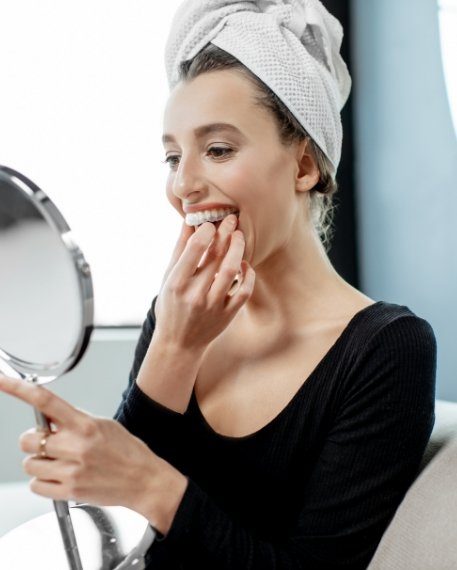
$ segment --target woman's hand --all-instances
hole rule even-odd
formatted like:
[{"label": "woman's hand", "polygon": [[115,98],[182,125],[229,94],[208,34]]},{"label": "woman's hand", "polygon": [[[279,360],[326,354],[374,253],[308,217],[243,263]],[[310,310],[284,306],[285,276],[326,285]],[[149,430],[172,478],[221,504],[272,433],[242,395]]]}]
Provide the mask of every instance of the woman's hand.
[{"label": "woman's hand", "polygon": [[74,500],[100,506],[116,505],[128,507],[148,518],[155,527],[165,534],[187,484],[187,479],[170,464],[153,453],[144,442],[131,434],[118,422],[105,418],[92,416],[75,408],[61,398],[44,388],[19,380],[0,375],[0,390],[16,397],[36,407],[49,418],[56,429],[47,438],[45,447],[46,457],[39,457],[40,445],[44,432],[33,429],[25,432],[20,437],[20,448],[28,454],[23,463],[24,470],[33,477],[29,486],[34,493],[57,500]]},{"label": "woman's hand", "polygon": [[[155,336],[160,337],[162,341],[187,350],[192,349],[202,350],[227,327],[238,311],[251,295],[254,287],[255,273],[247,261],[242,259],[245,245],[243,234],[240,230],[235,230],[237,219],[232,213],[224,219],[217,230],[214,224],[209,222],[204,223],[195,231],[184,223],[181,233],[165,275],[155,306],[156,324]],[[237,273],[241,273],[241,285],[233,295],[228,295]]]}]

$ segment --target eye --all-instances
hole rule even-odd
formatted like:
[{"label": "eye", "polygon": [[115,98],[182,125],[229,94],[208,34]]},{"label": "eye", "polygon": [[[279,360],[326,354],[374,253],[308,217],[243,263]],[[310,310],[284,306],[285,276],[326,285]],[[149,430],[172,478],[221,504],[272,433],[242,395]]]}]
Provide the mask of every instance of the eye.
[{"label": "eye", "polygon": [[215,157],[217,158],[221,158],[233,151],[229,148],[223,147],[219,147],[213,146],[208,149],[208,152],[212,152],[221,153],[223,154],[217,154],[219,155]]},{"label": "eye", "polygon": [[[224,147],[218,147],[214,146],[209,148],[207,152],[213,154],[214,158],[223,158],[232,152],[232,149]],[[175,169],[179,163],[179,155],[169,155],[162,161],[164,164],[168,163],[171,169]]]},{"label": "eye", "polygon": [[176,160],[180,157],[177,155],[171,155],[167,157],[162,161],[165,165],[167,162],[172,170],[178,163],[173,161]]}]

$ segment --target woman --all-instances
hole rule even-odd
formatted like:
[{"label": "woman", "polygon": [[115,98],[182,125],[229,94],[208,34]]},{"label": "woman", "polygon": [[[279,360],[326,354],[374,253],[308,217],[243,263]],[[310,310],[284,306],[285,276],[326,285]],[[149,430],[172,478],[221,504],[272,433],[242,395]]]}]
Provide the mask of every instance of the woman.
[{"label": "woman", "polygon": [[332,267],[324,246],[329,244],[331,197],[336,190],[335,175],[341,149],[340,110],[349,93],[350,78],[339,54],[342,34],[337,21],[317,2],[216,2],[186,1],[175,16],[165,54],[171,90],[164,117],[164,148],[170,169],[166,196],[185,221],[160,290],[148,312],[136,349],[129,385],[113,421],[87,415],[44,389],[2,378],[0,388],[39,407],[58,428],[49,437],[30,431],[21,437],[21,448],[32,455],[24,463],[33,492],[56,499],[74,499],[100,505],[124,505],[144,515],[161,534],[148,553],[150,568],[275,569],[366,569],[383,533],[416,474],[434,423],[436,340],[430,324],[402,305],[372,300],[345,282]]}]

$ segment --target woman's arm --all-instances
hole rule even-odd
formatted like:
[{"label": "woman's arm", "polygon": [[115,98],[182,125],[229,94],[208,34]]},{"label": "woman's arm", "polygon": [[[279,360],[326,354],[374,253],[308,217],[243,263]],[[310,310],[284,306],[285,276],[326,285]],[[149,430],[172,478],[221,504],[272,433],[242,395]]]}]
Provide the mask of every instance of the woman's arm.
[{"label": "woman's arm", "polygon": [[303,495],[296,498],[303,505],[297,521],[284,521],[285,535],[275,540],[266,540],[242,525],[234,516],[222,510],[202,488],[190,479],[169,531],[163,540],[152,545],[149,554],[150,568],[161,568],[184,561],[185,567],[214,568],[221,570],[295,570],[366,569],[383,534],[408,488],[415,478],[434,423],[435,376],[436,372],[436,341],[431,326],[423,319],[406,316],[389,323],[367,343],[354,363],[345,384],[345,396],[338,415],[327,437],[310,478],[303,482]]},{"label": "woman's arm", "polygon": [[[151,361],[147,365],[147,370],[143,365],[154,334],[155,327],[154,308],[158,296],[156,295],[143,323],[141,333],[135,349],[134,361],[130,372],[128,386],[122,395],[122,400],[115,414],[114,418],[133,434],[143,440],[154,452],[175,465],[179,465],[180,453],[185,446],[184,441],[184,419],[182,411],[169,407],[170,401],[161,399],[160,392],[167,381],[175,386],[176,393],[188,391],[190,396],[193,385],[194,367],[181,370],[182,376],[175,371],[172,375],[164,362],[156,361],[156,366],[152,367]],[[151,396],[146,393],[148,389],[144,384],[154,384],[159,379],[157,389],[151,389]],[[143,385],[140,387],[137,381],[141,368],[143,372]],[[154,390],[158,397],[151,397]]]},{"label": "woman's arm", "polygon": [[139,371],[136,381],[137,386],[151,399],[172,410],[182,414],[187,410],[204,351],[198,352],[194,350],[187,351],[164,342],[154,336],[151,341]]},{"label": "woman's arm", "polygon": [[[168,342],[164,342],[154,333],[155,327],[155,305],[158,295],[153,301],[147,317],[149,321],[147,329],[149,339],[143,338],[141,345],[141,364],[136,379],[136,383],[143,393],[156,402],[172,410],[183,414],[187,409],[197,374],[205,351],[174,346]],[[146,344],[148,346],[145,356],[142,349]]]}]

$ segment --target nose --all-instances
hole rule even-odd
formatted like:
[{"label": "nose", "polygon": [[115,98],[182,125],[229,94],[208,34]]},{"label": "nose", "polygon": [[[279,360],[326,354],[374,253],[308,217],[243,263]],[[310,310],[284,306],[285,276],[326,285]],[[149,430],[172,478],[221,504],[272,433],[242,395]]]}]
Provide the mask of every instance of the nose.
[{"label": "nose", "polygon": [[[198,157],[187,155],[186,157],[181,156],[177,170],[174,178],[173,191],[176,197],[183,201],[191,201],[196,201],[199,193],[203,192],[206,188],[204,180],[203,170],[198,160]],[[195,198],[192,194],[196,194]]]}]

